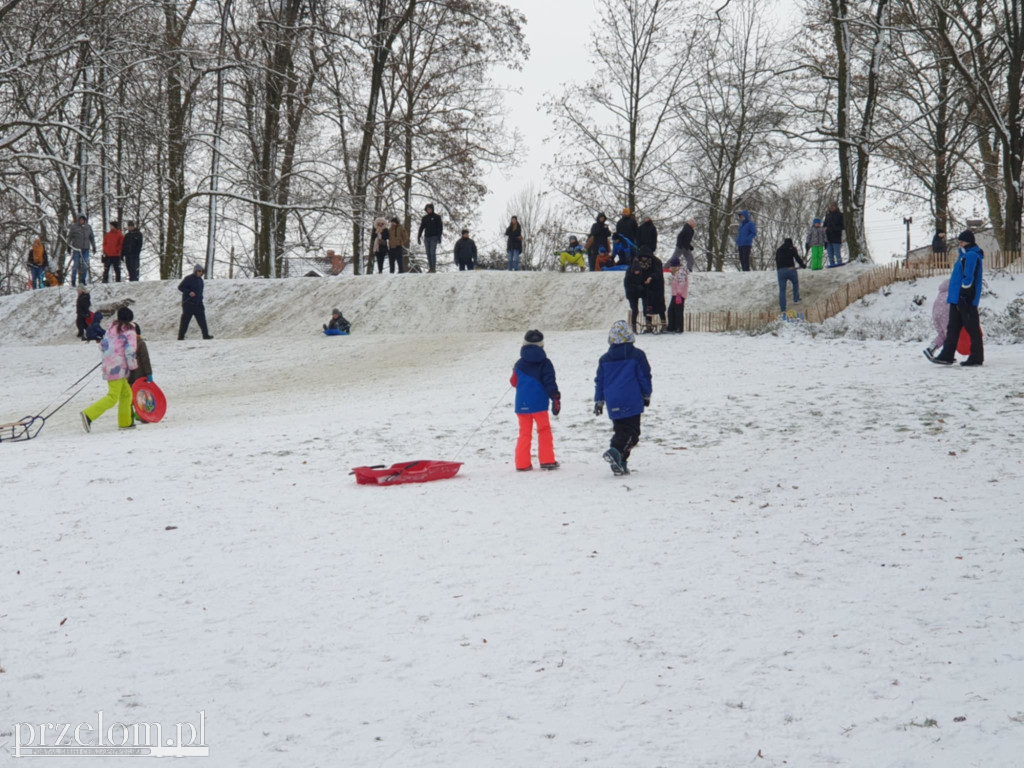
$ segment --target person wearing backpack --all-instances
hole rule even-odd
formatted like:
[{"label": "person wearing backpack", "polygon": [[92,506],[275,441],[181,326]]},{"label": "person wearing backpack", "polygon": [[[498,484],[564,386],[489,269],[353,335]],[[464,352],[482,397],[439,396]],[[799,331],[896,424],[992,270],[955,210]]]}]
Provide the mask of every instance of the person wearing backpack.
[{"label": "person wearing backpack", "polygon": [[45,279],[48,263],[48,257],[46,249],[40,237],[36,237],[33,242],[28,254],[27,264],[31,274],[31,284],[33,290],[45,288]]}]

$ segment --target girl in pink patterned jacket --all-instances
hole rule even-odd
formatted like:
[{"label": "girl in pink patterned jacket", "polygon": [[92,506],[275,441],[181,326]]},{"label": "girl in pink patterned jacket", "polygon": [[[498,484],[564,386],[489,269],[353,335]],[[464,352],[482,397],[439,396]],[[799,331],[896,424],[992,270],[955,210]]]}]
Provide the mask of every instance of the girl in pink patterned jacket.
[{"label": "girl in pink patterned jacket", "polygon": [[668,314],[667,333],[682,333],[684,329],[684,313],[685,301],[688,294],[688,270],[682,267],[681,262],[678,256],[674,256],[667,262],[671,275],[669,282],[671,294]]},{"label": "girl in pink patterned jacket", "polygon": [[136,369],[138,365],[136,358],[137,338],[133,322],[133,313],[129,308],[124,307],[118,310],[117,319],[110,327],[101,342],[103,378],[108,381],[108,394],[81,412],[82,424],[86,432],[91,432],[91,423],[106,411],[117,404],[118,410],[118,425],[122,430],[134,427],[131,408],[132,394],[128,379],[130,371]]}]

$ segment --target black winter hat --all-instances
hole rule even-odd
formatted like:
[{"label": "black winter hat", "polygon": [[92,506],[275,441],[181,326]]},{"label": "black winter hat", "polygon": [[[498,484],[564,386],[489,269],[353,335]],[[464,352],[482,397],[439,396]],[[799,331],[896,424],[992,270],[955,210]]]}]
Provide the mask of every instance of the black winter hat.
[{"label": "black winter hat", "polygon": [[340,309],[334,308],[336,309],[332,309],[332,315],[336,315],[341,316],[342,313],[341,313]]},{"label": "black winter hat", "polygon": [[791,237],[786,237],[784,241],[783,245],[787,247],[795,247],[793,241]]},{"label": "black winter hat", "polygon": [[127,307],[120,307],[117,312],[117,318],[119,322],[125,324],[133,322],[134,315],[131,309]]},{"label": "black winter hat", "polygon": [[974,233],[970,230],[965,230],[958,235],[958,240],[964,242],[971,244],[976,244]]},{"label": "black winter hat", "polygon": [[527,344],[532,345],[543,346],[543,340],[544,338],[543,333],[538,330],[529,330],[525,335],[524,340]]}]

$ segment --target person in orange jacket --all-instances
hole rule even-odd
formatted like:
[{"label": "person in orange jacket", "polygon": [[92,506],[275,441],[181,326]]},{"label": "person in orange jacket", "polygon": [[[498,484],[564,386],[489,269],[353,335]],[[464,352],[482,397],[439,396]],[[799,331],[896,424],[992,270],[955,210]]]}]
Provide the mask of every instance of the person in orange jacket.
[{"label": "person in orange jacket", "polygon": [[110,228],[103,237],[103,283],[108,283],[110,269],[113,265],[115,272],[115,282],[121,282],[121,271],[122,253],[124,237],[121,231],[119,221],[110,221]]}]

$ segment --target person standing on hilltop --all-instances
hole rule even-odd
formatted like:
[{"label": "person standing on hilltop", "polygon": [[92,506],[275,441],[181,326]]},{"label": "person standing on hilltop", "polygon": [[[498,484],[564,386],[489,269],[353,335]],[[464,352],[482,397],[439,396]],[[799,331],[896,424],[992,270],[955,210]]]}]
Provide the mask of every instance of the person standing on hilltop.
[{"label": "person standing on hilltop", "polygon": [[741,210],[738,215],[740,222],[736,238],[736,243],[742,272],[750,272],[750,257],[753,244],[757,234],[756,224],[752,219],[748,210]]},{"label": "person standing on hilltop", "polygon": [[588,253],[588,265],[591,272],[595,271],[597,255],[602,248],[610,252],[610,243],[611,233],[607,224],[607,218],[603,212],[599,212],[594,223],[592,224],[586,246]]},{"label": "person standing on hilltop", "polygon": [[839,210],[837,203],[833,201],[829,204],[829,209],[824,218],[824,226],[827,237],[826,249],[829,266],[843,266],[841,249],[844,227],[843,213]]},{"label": "person standing on hilltop", "polygon": [[639,226],[634,215],[629,208],[624,208],[620,219],[616,222],[615,232],[627,238],[631,243],[636,244],[638,239]]},{"label": "person standing on hilltop", "polygon": [[428,262],[428,270],[432,273],[436,272],[436,252],[442,238],[443,230],[443,223],[441,217],[435,213],[433,204],[426,204],[425,209],[425,215],[422,217],[418,232],[418,243],[424,243]]},{"label": "person standing on hilltop", "polygon": [[138,281],[140,276],[140,257],[143,244],[143,238],[141,233],[137,229],[134,221],[127,221],[128,232],[124,235],[124,239],[122,247],[122,254],[127,271],[129,281]]},{"label": "person standing on hilltop", "polygon": [[122,252],[124,238],[120,228],[120,221],[111,221],[109,230],[105,234],[103,240],[103,268],[102,283],[109,283],[109,273],[112,266],[115,271],[115,282],[121,282],[121,274]]}]

